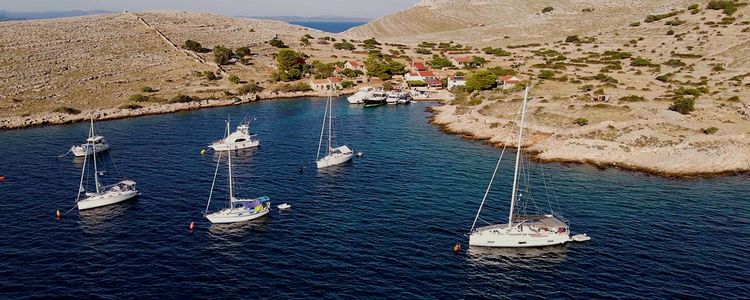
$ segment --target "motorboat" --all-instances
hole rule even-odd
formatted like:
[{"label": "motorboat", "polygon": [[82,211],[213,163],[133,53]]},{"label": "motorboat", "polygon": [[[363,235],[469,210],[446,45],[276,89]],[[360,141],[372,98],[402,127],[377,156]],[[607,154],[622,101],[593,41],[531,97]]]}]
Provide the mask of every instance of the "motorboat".
[{"label": "motorboat", "polygon": [[70,150],[74,155],[76,157],[81,157],[108,150],[110,149],[110,145],[106,141],[104,137],[100,135],[93,135],[86,139],[86,143],[76,146],[77,145],[72,146]]},{"label": "motorboat", "polygon": [[348,97],[347,96],[347,101],[351,104],[362,104],[364,103],[364,99],[374,90],[372,87],[364,87],[359,89],[356,93]]},{"label": "motorboat", "polygon": [[224,138],[213,143],[209,147],[217,151],[239,150],[244,149],[258,147],[260,143],[255,134],[251,134],[249,121],[244,121],[240,123],[235,131],[231,133],[227,132]]},{"label": "motorboat", "polygon": [[374,91],[370,93],[363,99],[365,106],[366,107],[370,107],[382,105],[386,104],[386,102],[388,95],[383,91]]}]

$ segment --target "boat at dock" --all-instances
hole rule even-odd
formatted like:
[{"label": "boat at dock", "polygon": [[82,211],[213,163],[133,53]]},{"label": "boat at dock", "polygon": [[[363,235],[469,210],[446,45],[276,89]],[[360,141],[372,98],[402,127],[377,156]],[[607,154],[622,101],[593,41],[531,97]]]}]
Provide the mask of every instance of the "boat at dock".
[{"label": "boat at dock", "polygon": [[[529,183],[529,166],[522,166],[522,147],[524,140],[525,117],[528,99],[529,86],[525,89],[521,112],[513,181],[512,186],[508,220],[507,223],[490,224],[482,227],[476,227],[482,210],[498,170],[506,148],[503,149],[481,203],[469,233],[469,246],[517,248],[522,247],[535,247],[557,245],[572,241],[585,241],[591,239],[585,235],[576,235],[575,239],[571,238],[569,222],[558,213],[552,210],[552,204],[547,196],[547,200],[550,207],[550,213],[541,214],[537,213],[527,213],[527,207],[539,207],[534,203],[529,205],[529,201],[535,201],[530,197],[526,197],[519,192],[519,181]],[[530,190],[527,186],[524,190],[528,195]],[[547,188],[545,179],[545,192]],[[527,177],[522,179],[523,174]]]},{"label": "boat at dock", "polygon": [[363,104],[365,99],[370,93],[374,91],[374,88],[370,87],[364,87],[359,89],[356,93],[348,97],[347,96],[347,101],[351,104]]},{"label": "boat at dock", "polygon": [[385,105],[387,100],[388,94],[383,91],[374,91],[370,93],[362,100],[366,107],[372,107],[376,106]]},{"label": "boat at dock", "polygon": [[[222,151],[219,155],[213,180],[204,216],[213,224],[223,224],[247,221],[259,218],[269,213],[271,203],[270,198],[266,196],[250,199],[236,198],[234,195],[234,182],[232,164],[232,151],[226,151],[227,155],[228,181],[229,186],[228,193],[228,207],[213,213],[208,213],[219,167],[221,162],[221,157],[225,151]],[[227,121],[226,133],[229,134],[230,127]]]},{"label": "boat at dock", "polygon": [[[106,172],[101,170],[101,164],[97,162],[96,150],[92,152],[84,154],[84,159],[79,186],[78,195],[76,199],[77,206],[79,210],[85,210],[114,204],[131,199],[139,195],[139,192],[136,187],[136,182],[126,179],[111,185],[103,185],[103,179],[99,176],[105,176]],[[93,167],[94,191],[87,192],[84,183],[88,182],[87,178],[87,164],[90,159]],[[85,149],[95,149],[93,146],[97,140],[94,134],[94,124],[92,119],[89,133],[88,144]]]}]

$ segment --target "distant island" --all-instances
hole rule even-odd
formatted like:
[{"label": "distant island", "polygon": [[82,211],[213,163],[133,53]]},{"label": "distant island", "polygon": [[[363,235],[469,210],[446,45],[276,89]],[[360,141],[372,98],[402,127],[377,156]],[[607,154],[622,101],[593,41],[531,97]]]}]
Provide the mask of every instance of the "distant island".
[{"label": "distant island", "polygon": [[92,15],[101,14],[112,13],[112,11],[102,10],[80,11],[82,10],[60,11],[40,11],[18,12],[14,12],[10,11],[0,10],[0,21],[24,20],[39,19],[47,19],[56,18],[71,17]]}]

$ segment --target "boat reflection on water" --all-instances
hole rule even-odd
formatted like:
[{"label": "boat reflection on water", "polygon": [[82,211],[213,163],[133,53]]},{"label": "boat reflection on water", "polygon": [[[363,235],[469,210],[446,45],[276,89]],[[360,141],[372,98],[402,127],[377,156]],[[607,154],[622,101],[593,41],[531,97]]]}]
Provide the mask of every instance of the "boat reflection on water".
[{"label": "boat reflection on water", "polygon": [[476,266],[490,266],[503,269],[522,269],[537,270],[554,267],[565,261],[567,254],[567,245],[558,245],[554,246],[527,248],[498,248],[470,246],[467,251],[467,258],[470,264]]},{"label": "boat reflection on water", "polygon": [[[237,150],[232,150],[232,159],[234,164],[238,164],[243,165],[250,163],[253,159],[255,153],[259,151],[259,147],[250,148]],[[220,151],[214,151],[213,155],[214,161],[218,160]],[[226,153],[222,156],[225,157]]]},{"label": "boat reflection on water", "polygon": [[244,235],[251,232],[264,232],[268,230],[266,222],[268,221],[269,217],[267,215],[262,217],[248,221],[232,223],[214,224],[209,225],[209,231],[213,237],[222,237],[240,235]]},{"label": "boat reflection on water", "polygon": [[96,208],[79,211],[79,223],[83,232],[93,233],[97,231],[103,231],[108,228],[120,226],[109,221],[113,218],[122,215],[127,211],[131,209],[136,203],[139,196],[136,196],[123,202],[112,205],[104,206]]}]

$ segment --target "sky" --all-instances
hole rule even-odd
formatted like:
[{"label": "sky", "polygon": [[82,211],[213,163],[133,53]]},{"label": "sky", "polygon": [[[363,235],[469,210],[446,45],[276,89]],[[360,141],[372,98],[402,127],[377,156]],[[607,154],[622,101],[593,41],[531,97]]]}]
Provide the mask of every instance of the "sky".
[{"label": "sky", "polygon": [[419,0],[0,0],[0,10],[13,11],[57,11],[80,10],[104,10],[117,11],[128,10],[133,11],[156,10],[173,10],[215,13],[230,16],[299,16],[308,17],[326,15],[373,18],[384,16],[408,8]]}]

